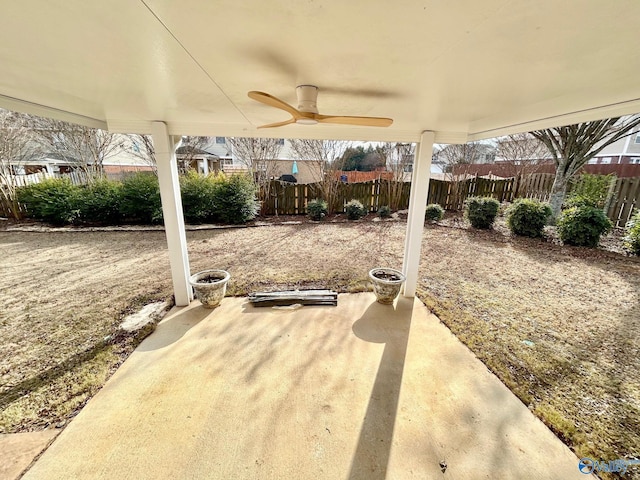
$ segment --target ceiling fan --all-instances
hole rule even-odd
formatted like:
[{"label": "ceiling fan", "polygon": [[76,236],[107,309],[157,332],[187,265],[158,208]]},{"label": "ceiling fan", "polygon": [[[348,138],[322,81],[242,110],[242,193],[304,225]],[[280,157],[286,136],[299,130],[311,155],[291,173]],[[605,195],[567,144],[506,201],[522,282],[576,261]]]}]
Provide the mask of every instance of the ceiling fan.
[{"label": "ceiling fan", "polygon": [[286,121],[259,126],[258,128],[269,128],[278,127],[294,123],[305,125],[311,125],[319,123],[330,123],[348,125],[383,127],[388,127],[393,123],[393,119],[378,117],[346,116],[326,115],[319,114],[316,103],[319,88],[317,86],[309,85],[301,85],[296,87],[296,91],[298,100],[298,107],[297,109],[283,101],[267,93],[256,91],[252,91],[248,92],[248,96],[253,99],[269,106],[281,109],[291,114],[292,118]]}]

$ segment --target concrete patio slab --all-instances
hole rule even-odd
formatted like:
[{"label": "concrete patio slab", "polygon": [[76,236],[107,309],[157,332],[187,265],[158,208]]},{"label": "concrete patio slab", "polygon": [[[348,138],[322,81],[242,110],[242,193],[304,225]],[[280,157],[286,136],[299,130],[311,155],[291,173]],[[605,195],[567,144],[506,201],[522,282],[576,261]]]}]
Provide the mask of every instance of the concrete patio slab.
[{"label": "concrete patio slab", "polygon": [[60,435],[23,478],[28,479],[322,479],[517,479],[585,479],[578,469],[578,460],[509,390],[418,301],[401,298],[395,306],[378,305],[371,293],[339,296],[339,307],[305,307],[295,312],[252,307],[239,298],[226,298],[216,311],[204,310],[197,301],[188,307],[174,309]]}]

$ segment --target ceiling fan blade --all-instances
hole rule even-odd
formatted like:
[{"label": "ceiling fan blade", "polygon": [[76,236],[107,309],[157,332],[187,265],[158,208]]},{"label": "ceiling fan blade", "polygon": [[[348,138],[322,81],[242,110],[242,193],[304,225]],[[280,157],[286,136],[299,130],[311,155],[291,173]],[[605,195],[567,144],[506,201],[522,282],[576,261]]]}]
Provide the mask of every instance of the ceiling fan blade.
[{"label": "ceiling fan blade", "polygon": [[258,91],[248,91],[248,96],[253,99],[266,105],[281,109],[291,114],[295,119],[300,118],[300,114],[298,110],[292,106],[281,100],[267,93],[262,92]]},{"label": "ceiling fan blade", "polygon": [[390,126],[393,122],[393,120],[389,118],[377,117],[344,116],[322,115],[318,114],[313,117],[320,123],[328,123],[363,126],[384,127]]},{"label": "ceiling fan blade", "polygon": [[292,118],[286,121],[274,123],[263,125],[257,127],[258,129],[267,128],[271,128],[278,127],[290,124],[296,122],[295,118]]}]

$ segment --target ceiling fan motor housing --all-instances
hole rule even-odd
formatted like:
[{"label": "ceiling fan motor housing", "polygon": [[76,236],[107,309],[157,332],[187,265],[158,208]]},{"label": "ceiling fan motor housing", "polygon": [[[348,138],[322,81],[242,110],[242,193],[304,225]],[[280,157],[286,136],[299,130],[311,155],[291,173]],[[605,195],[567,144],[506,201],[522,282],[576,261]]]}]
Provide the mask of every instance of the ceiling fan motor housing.
[{"label": "ceiling fan motor housing", "polygon": [[318,114],[317,103],[318,87],[311,85],[301,85],[296,87],[296,91],[298,100],[298,110],[302,112]]}]

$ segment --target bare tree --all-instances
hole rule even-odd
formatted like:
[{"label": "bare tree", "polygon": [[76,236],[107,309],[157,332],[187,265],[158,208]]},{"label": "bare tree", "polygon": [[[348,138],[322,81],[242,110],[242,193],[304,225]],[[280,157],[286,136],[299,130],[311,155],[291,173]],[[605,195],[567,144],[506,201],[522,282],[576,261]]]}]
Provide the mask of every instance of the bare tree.
[{"label": "bare tree", "polygon": [[328,204],[329,213],[333,213],[336,209],[342,207],[337,205],[336,206],[338,187],[341,181],[340,176],[343,166],[342,158],[346,150],[352,146],[351,142],[336,140],[327,140],[295,139],[291,141],[291,149],[301,161],[308,161],[314,180],[319,186],[320,192],[322,197]]},{"label": "bare tree", "polygon": [[570,179],[592,158],[609,145],[636,132],[640,124],[640,114],[626,117],[620,117],[530,132],[532,135],[547,147],[556,165],[556,172],[551,194],[550,201],[554,218],[558,216],[565,198]]},{"label": "bare tree", "polygon": [[132,145],[131,154],[136,157],[144,161],[149,166],[152,168],[153,172],[157,174],[157,166],[155,156],[155,149],[153,143],[152,137],[148,135],[133,134],[129,134],[128,137]]},{"label": "bare tree", "polygon": [[392,177],[391,181],[387,183],[390,207],[393,211],[399,209],[403,188],[403,184],[406,178],[411,175],[415,153],[415,144],[409,143],[391,143],[387,142],[376,148],[376,150],[384,159],[388,171],[392,172]]},{"label": "bare tree", "polygon": [[497,139],[496,144],[498,154],[504,161],[500,163],[505,167],[503,171],[510,176],[515,177],[516,181],[516,189],[514,196],[518,195],[522,180],[526,176],[536,172],[543,163],[548,159],[549,155],[547,147],[539,140],[529,133],[520,133],[503,137]]},{"label": "bare tree", "polygon": [[108,158],[116,154],[121,150],[123,143],[123,138],[116,134],[106,131],[53,119],[34,117],[29,117],[32,119],[31,126],[34,131],[34,136],[44,148],[57,155],[76,169],[84,173],[88,181],[103,176],[103,162]]},{"label": "bare tree", "polygon": [[479,163],[484,148],[480,142],[470,142],[465,144],[452,144],[446,145],[438,151],[434,157],[433,163],[441,166],[446,178],[450,180],[454,180],[461,176],[463,180],[468,172],[465,169],[458,166],[470,165]]},{"label": "bare tree", "polygon": [[37,146],[33,140],[32,132],[29,127],[30,120],[29,116],[5,110],[0,110],[0,204],[3,215],[10,216],[15,219],[21,219],[22,213],[15,194],[19,186],[17,173],[23,166],[24,162],[37,154]]},{"label": "bare tree", "polygon": [[282,145],[279,139],[265,138],[256,138],[234,137],[229,139],[233,151],[233,155],[242,163],[246,165],[259,188],[261,202],[265,202],[271,196],[271,181],[277,170],[277,161]]}]

